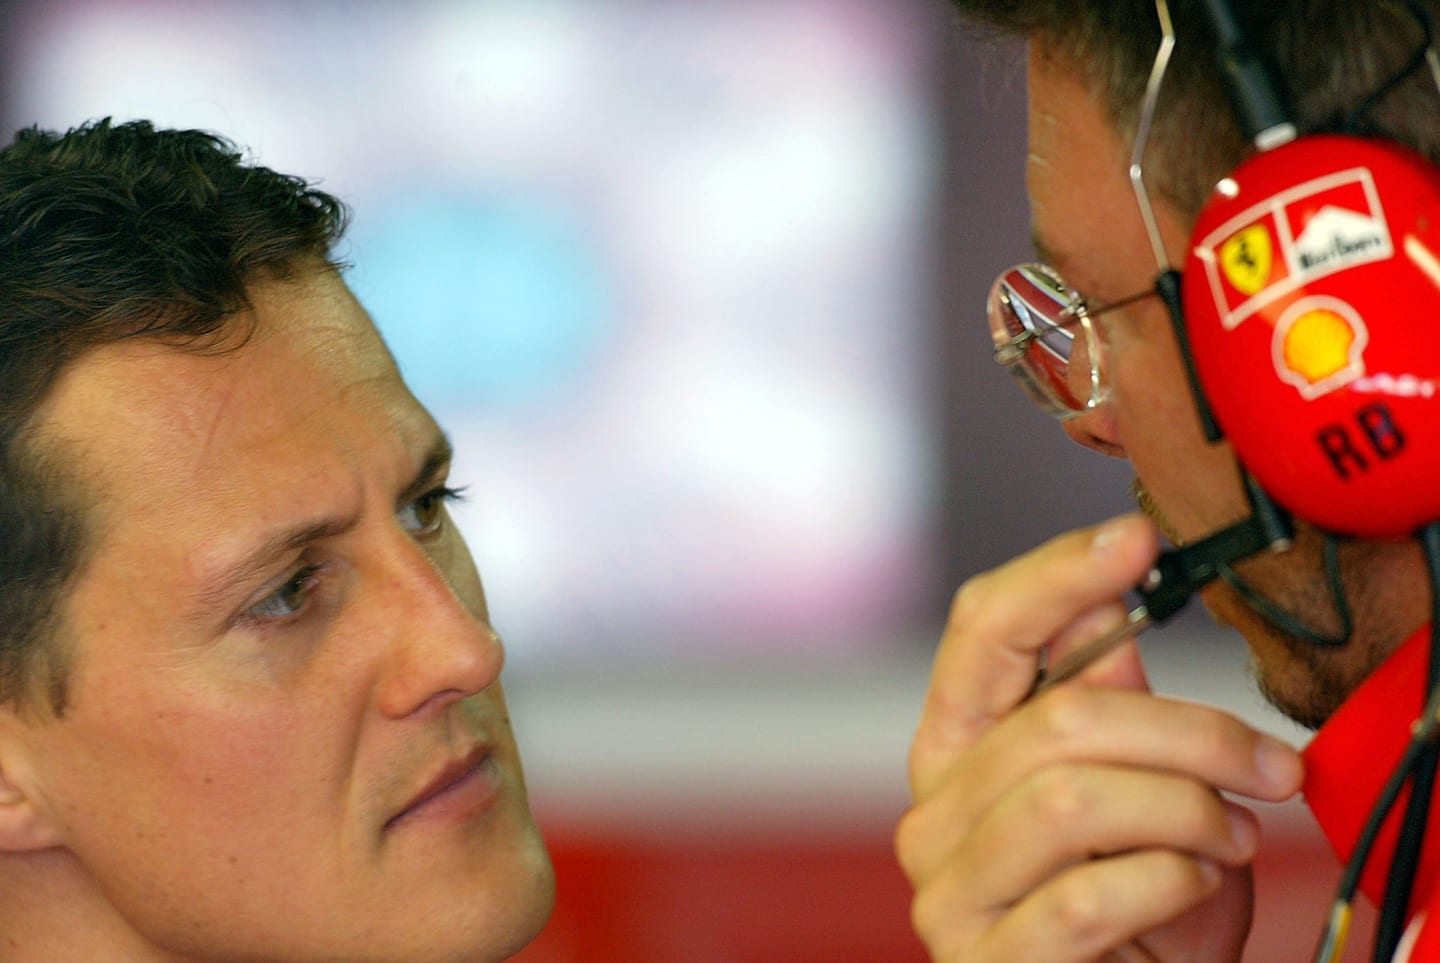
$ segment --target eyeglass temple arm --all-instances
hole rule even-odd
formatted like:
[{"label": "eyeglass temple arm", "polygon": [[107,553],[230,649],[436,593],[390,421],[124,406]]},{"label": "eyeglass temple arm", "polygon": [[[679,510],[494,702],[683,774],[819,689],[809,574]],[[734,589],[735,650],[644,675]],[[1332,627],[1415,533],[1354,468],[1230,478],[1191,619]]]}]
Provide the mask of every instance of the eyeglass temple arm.
[{"label": "eyeglass temple arm", "polygon": [[1176,40],[1167,0],[1154,0],[1162,36],[1142,98],[1138,124],[1128,173],[1136,200],[1158,267],[1155,289],[1167,307],[1182,355],[1188,381],[1206,439],[1212,443],[1218,442],[1223,436],[1202,390],[1188,339],[1181,296],[1181,275],[1169,261],[1145,181],[1143,163],[1160,92]]},{"label": "eyeglass temple arm", "polygon": [[1156,278],[1156,290],[1168,309],[1181,353],[1188,381],[1206,439],[1212,443],[1220,441],[1224,435],[1214,417],[1201,385],[1191,349],[1186,328],[1181,292],[1182,277],[1179,271],[1172,268],[1164,271]]}]

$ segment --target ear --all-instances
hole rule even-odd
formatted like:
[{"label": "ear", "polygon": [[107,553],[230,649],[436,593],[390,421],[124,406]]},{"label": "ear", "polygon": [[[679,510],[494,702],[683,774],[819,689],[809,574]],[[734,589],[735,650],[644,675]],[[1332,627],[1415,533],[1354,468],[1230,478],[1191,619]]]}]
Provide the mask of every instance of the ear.
[{"label": "ear", "polygon": [[31,852],[63,845],[62,825],[50,808],[34,767],[31,747],[25,737],[34,724],[18,717],[11,706],[0,707],[0,855],[11,852]]}]

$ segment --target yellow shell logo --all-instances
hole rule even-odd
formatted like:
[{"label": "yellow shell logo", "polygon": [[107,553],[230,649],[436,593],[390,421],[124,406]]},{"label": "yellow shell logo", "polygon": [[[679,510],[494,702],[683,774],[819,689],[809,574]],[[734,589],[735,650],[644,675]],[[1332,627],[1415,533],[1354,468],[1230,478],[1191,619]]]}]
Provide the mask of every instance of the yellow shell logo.
[{"label": "yellow shell logo", "polygon": [[1362,376],[1365,370],[1363,354],[1368,344],[1368,331],[1363,320],[1351,305],[1333,297],[1313,296],[1292,304],[1279,320],[1274,331],[1272,349],[1276,371],[1282,380],[1295,386],[1306,399],[1314,399],[1339,388]]},{"label": "yellow shell logo", "polygon": [[1355,333],[1348,321],[1334,311],[1322,309],[1309,311],[1295,318],[1284,335],[1282,349],[1285,366],[1313,385],[1342,371],[1350,362],[1350,350],[1355,340]]},{"label": "yellow shell logo", "polygon": [[1219,252],[1219,263],[1226,279],[1233,288],[1247,296],[1254,295],[1265,287],[1270,279],[1274,257],[1272,241],[1269,231],[1262,224],[1254,224],[1234,234],[1221,245]]}]

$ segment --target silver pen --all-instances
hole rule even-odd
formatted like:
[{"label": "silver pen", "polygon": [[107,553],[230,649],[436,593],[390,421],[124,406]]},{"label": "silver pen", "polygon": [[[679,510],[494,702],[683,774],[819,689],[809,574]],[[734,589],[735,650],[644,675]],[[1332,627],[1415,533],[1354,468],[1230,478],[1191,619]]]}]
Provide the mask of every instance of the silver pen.
[{"label": "silver pen", "polygon": [[1154,624],[1145,605],[1139,605],[1132,609],[1124,622],[1050,665],[1043,666],[1038,672],[1027,699],[1072,678],[1121,644]]},{"label": "silver pen", "polygon": [[1026,699],[1072,678],[1123,642],[1153,625],[1164,621],[1181,609],[1193,593],[1216,578],[1223,566],[1265,550],[1275,552],[1289,550],[1292,534],[1287,515],[1275,506],[1248,474],[1243,476],[1252,507],[1252,515],[1191,545],[1161,552],[1156,564],[1135,589],[1143,601],[1129,612],[1125,622],[1060,659],[1039,669]]}]

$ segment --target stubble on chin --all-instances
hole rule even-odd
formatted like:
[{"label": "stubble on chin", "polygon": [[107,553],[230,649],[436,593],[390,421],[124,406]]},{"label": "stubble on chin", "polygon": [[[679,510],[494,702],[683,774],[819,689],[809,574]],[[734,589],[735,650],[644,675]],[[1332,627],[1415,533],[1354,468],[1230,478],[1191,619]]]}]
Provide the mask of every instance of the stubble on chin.
[{"label": "stubble on chin", "polygon": [[[1251,673],[1259,691],[1269,704],[1297,723],[1312,730],[1320,727],[1394,648],[1400,636],[1380,628],[1382,621],[1369,610],[1375,599],[1355,577],[1366,568],[1366,547],[1362,542],[1342,546],[1341,585],[1353,610],[1354,626],[1370,626],[1370,631],[1355,630],[1343,645],[1326,645],[1286,632],[1259,613],[1229,585],[1217,582],[1201,594],[1206,608],[1219,624],[1237,630],[1245,639],[1251,654]],[[1303,557],[1254,559],[1239,566],[1253,588],[1264,591],[1269,600],[1323,637],[1341,632],[1340,612],[1330,590],[1319,548],[1311,544],[1302,551],[1298,544],[1316,541],[1313,529],[1296,539]],[[1345,554],[1359,554],[1353,557],[1345,564]]]},{"label": "stubble on chin", "polygon": [[[1314,730],[1322,725],[1394,646],[1393,640],[1378,641],[1354,638],[1342,649],[1325,648],[1284,631],[1269,622],[1226,585],[1213,584],[1200,594],[1204,605],[1218,624],[1236,630],[1246,639],[1251,655],[1251,673],[1260,694],[1269,704],[1301,726]],[[1289,589],[1272,589],[1274,601],[1283,608],[1314,617],[1321,612],[1327,623],[1337,612],[1317,556],[1315,572],[1299,579],[1291,561],[1289,574],[1279,581]],[[1181,544],[1175,529],[1138,477],[1132,480],[1130,493],[1140,511],[1152,520],[1172,543]],[[1348,552],[1364,554],[1365,548],[1351,544]],[[1354,597],[1354,584],[1350,584],[1347,593]],[[1337,627],[1321,626],[1322,634]]]},{"label": "stubble on chin", "polygon": [[1273,629],[1265,629],[1267,634],[1276,640],[1276,645],[1284,650],[1284,659],[1280,665],[1266,666],[1255,652],[1255,644],[1251,641],[1251,672],[1260,695],[1274,708],[1299,725],[1312,731],[1320,728],[1349,696],[1354,686],[1347,673],[1342,673],[1312,644]]},{"label": "stubble on chin", "polygon": [[1179,544],[1179,540],[1174,526],[1159,508],[1148,490],[1137,476],[1131,480],[1129,494],[1143,514],[1156,524],[1163,534],[1173,543]]}]

